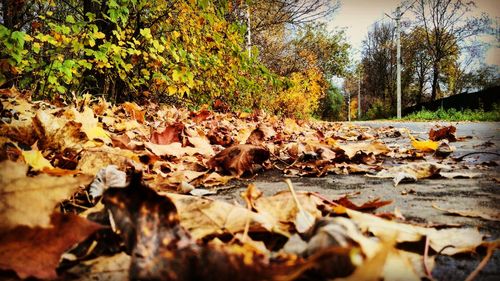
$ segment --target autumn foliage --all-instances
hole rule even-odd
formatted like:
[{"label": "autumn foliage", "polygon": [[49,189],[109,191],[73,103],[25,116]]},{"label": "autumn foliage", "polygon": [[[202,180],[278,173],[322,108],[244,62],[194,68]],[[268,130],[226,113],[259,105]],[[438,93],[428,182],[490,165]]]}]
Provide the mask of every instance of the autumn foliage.
[{"label": "autumn foliage", "polygon": [[[277,74],[269,69],[259,59],[256,50],[251,54],[245,50],[244,38],[246,30],[245,23],[235,20],[229,20],[235,11],[230,3],[220,3],[216,1],[115,1],[84,1],[76,1],[74,6],[64,1],[35,1],[36,5],[22,4],[19,10],[7,5],[6,9],[23,17],[21,11],[35,15],[23,21],[19,20],[8,25],[0,25],[0,50],[2,70],[0,74],[0,87],[15,86],[20,89],[31,91],[36,99],[57,99],[68,100],[86,93],[104,97],[112,102],[151,99],[176,105],[198,107],[204,104],[212,105],[215,100],[221,100],[232,108],[248,110],[259,108],[275,113],[304,118],[313,115],[327,87],[325,70],[309,64],[290,73]],[[346,45],[339,51],[342,57],[347,58]],[[310,58],[311,54],[303,54],[298,57]]]},{"label": "autumn foliage", "polygon": [[[390,127],[371,129],[350,124],[304,121],[282,118],[259,111],[219,113],[205,109],[193,111],[150,103],[144,106],[131,102],[114,106],[102,99],[92,101],[89,95],[76,99],[73,104],[61,107],[42,102],[32,102],[28,96],[13,89],[1,91],[0,160],[0,275],[15,272],[19,278],[34,277],[44,279],[90,276],[117,279],[210,280],[311,280],[346,277],[352,280],[364,280],[365,275],[388,279],[420,280],[430,275],[435,261],[418,246],[426,241],[433,254],[448,255],[473,252],[479,247],[493,253],[499,243],[484,241],[484,235],[475,228],[438,228],[414,224],[395,212],[376,214],[370,213],[393,202],[376,198],[360,204],[352,202],[347,194],[327,198],[319,193],[295,190],[291,180],[287,180],[288,189],[268,196],[251,183],[241,194],[244,205],[207,196],[226,190],[229,183],[271,170],[290,177],[359,174],[382,179],[391,178],[395,185],[432,178],[477,177],[477,173],[452,173],[448,154],[439,153],[448,141],[417,140],[409,131]],[[498,221],[498,215],[435,207],[441,210]],[[388,145],[396,139],[407,141],[401,146]],[[454,127],[445,127],[447,137],[454,132]]]}]

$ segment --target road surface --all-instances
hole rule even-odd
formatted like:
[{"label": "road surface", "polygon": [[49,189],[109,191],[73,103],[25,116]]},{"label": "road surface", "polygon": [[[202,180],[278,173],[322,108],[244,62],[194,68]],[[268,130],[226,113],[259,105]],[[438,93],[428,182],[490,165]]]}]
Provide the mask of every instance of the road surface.
[{"label": "road surface", "polygon": [[[492,154],[476,154],[465,157],[455,165],[458,171],[480,172],[482,176],[472,179],[426,179],[413,183],[402,183],[395,187],[391,179],[370,178],[363,175],[330,175],[321,178],[305,177],[291,178],[297,190],[315,191],[332,198],[345,194],[360,193],[352,198],[353,203],[361,203],[379,197],[383,200],[393,200],[392,204],[377,210],[379,212],[392,212],[397,207],[407,220],[424,224],[449,225],[457,224],[469,227],[477,227],[492,239],[500,239],[500,222],[467,217],[449,215],[432,207],[434,203],[443,208],[465,210],[477,210],[492,213],[500,213],[500,188],[499,184],[500,174],[500,157]],[[392,126],[398,128],[408,128],[417,136],[427,139],[430,128],[438,124],[445,125],[453,125],[457,128],[456,137],[468,137],[463,141],[451,143],[457,148],[449,157],[456,158],[474,152],[488,152],[499,153],[500,137],[500,122],[380,122],[352,122],[357,125],[371,127]],[[231,201],[239,200],[239,195],[246,187],[248,183],[253,183],[268,196],[288,188],[283,181],[284,177],[279,171],[268,171],[254,178],[234,183],[233,188],[220,190],[216,197]],[[464,280],[482,259],[481,255],[451,257],[439,256],[432,275],[438,280]],[[500,251],[496,251],[493,258],[479,276],[478,280],[500,280]],[[386,142],[396,142],[403,146],[410,147],[410,142],[405,135],[397,139],[382,139]]]}]

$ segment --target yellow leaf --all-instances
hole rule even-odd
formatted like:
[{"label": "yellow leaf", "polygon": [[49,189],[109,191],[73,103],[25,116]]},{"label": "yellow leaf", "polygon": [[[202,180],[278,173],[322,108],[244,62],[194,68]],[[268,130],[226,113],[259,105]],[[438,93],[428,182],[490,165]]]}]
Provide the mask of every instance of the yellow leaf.
[{"label": "yellow leaf", "polygon": [[168,91],[169,95],[173,95],[177,93],[177,88],[175,86],[171,85],[169,86],[168,87]]},{"label": "yellow leaf", "polygon": [[108,133],[102,128],[100,127],[92,127],[94,128],[89,128],[85,130],[84,131],[89,139],[91,140],[95,139],[99,139],[105,141],[105,142],[109,140],[110,140]]},{"label": "yellow leaf", "polygon": [[95,31],[94,36],[96,39],[101,39],[105,38],[105,34],[101,32],[96,32]]},{"label": "yellow leaf", "polygon": [[50,176],[46,174],[42,174],[32,177],[26,175],[28,168],[24,163],[8,161],[0,161],[0,192],[2,195],[2,203],[0,206],[0,230],[9,229],[19,225],[47,227],[50,227],[50,216],[53,212],[56,205],[63,200],[68,198],[78,189],[80,185],[88,185],[92,180],[94,176],[86,175],[75,176],[71,175],[61,176]]},{"label": "yellow leaf", "polygon": [[50,162],[46,159],[38,149],[34,149],[30,151],[22,151],[22,155],[26,163],[32,167],[34,171],[39,171],[45,169],[43,168],[48,168],[52,169],[53,167]]},{"label": "yellow leaf", "polygon": [[411,142],[414,148],[421,151],[426,152],[433,152],[438,148],[439,144],[439,142],[431,141],[433,140],[420,141],[416,140],[412,135],[409,135],[411,140]]}]

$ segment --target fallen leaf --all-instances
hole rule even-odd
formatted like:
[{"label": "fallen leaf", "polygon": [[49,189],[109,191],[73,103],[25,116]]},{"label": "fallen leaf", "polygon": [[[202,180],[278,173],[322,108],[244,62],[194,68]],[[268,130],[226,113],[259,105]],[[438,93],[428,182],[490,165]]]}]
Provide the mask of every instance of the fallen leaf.
[{"label": "fallen leaf", "polygon": [[374,142],[366,143],[355,143],[341,144],[337,144],[337,147],[343,150],[346,156],[350,159],[354,158],[357,153],[362,152],[366,153],[367,154],[371,153],[374,155],[378,155],[382,154],[383,155],[389,153],[391,150],[383,143],[379,141],[372,141]]},{"label": "fallen leaf", "polygon": [[33,123],[33,128],[37,135],[38,139],[37,144],[40,149],[59,149],[62,151],[67,148],[78,150],[82,148],[85,143],[89,140],[84,132],[82,132],[82,124],[74,121],[65,119],[61,117],[56,117],[48,112],[39,110],[41,111],[37,111],[36,116],[32,119]]},{"label": "fallen leaf", "polygon": [[454,255],[460,253],[474,252],[476,248],[483,243],[483,235],[479,232],[477,228],[451,228],[447,229],[442,229],[438,230],[432,229],[428,229],[425,234],[429,236],[430,246],[437,252],[447,255]]},{"label": "fallen leaf", "polygon": [[215,155],[215,153],[208,139],[207,139],[203,137],[188,137],[188,139],[189,143],[193,145],[195,149],[190,149],[190,147],[186,147],[187,150],[189,155],[199,154],[205,157],[211,157]]},{"label": "fallen leaf", "polygon": [[347,208],[354,210],[364,210],[368,211],[373,210],[390,204],[394,201],[390,200],[384,201],[379,198],[376,198],[369,201],[365,202],[361,205],[357,205],[355,204],[346,197],[348,196],[344,196],[340,198],[332,201]]},{"label": "fallen leaf", "polygon": [[32,167],[32,169],[36,171],[40,171],[47,168],[51,169],[54,168],[51,164],[36,147],[33,147],[32,150],[26,151],[22,151],[22,155],[26,163],[27,164]]},{"label": "fallen leaf", "polygon": [[456,127],[450,125],[445,127],[439,128],[432,128],[429,132],[429,139],[433,141],[437,141],[441,140],[446,139],[451,142],[453,142],[457,141],[456,134],[455,136],[456,131]]},{"label": "fallen leaf", "polygon": [[122,104],[122,106],[129,115],[134,119],[141,123],[144,123],[145,119],[145,114],[142,110],[140,106],[133,102],[126,102]]},{"label": "fallen leaf", "polygon": [[98,119],[94,117],[94,113],[92,109],[88,107],[84,107],[84,111],[80,113],[75,109],[70,110],[68,115],[74,115],[74,121],[82,124],[81,130],[87,135],[88,139],[92,141],[92,140],[97,139],[102,141],[107,144],[111,144],[111,140],[109,135],[102,127],[99,123]]},{"label": "fallen leaf", "polygon": [[150,141],[155,144],[166,145],[177,142],[181,143],[182,141],[182,134],[185,128],[185,127],[182,123],[178,122],[167,126],[164,130],[160,131],[162,132],[154,131],[151,135]]},{"label": "fallen leaf", "polygon": [[428,178],[439,175],[442,171],[451,169],[449,166],[441,164],[428,162],[421,162],[417,163],[413,163],[402,165],[397,166],[382,170],[375,175],[367,175],[368,177],[385,178],[393,178],[396,187],[403,179],[410,179],[414,181],[421,179]]},{"label": "fallen leaf", "polygon": [[225,149],[216,155],[207,162],[208,168],[220,170],[226,173],[239,176],[246,172],[253,172],[256,164],[261,164],[268,159],[269,159],[270,155],[269,151],[261,147],[247,144],[240,144]]},{"label": "fallen leaf", "polygon": [[177,142],[166,145],[160,145],[149,142],[145,142],[144,145],[147,148],[154,154],[158,156],[172,156],[178,158],[186,154],[186,150],[183,148],[181,143]]},{"label": "fallen leaf", "polygon": [[92,176],[85,175],[71,176],[70,175],[58,177],[42,174],[32,177],[26,175],[28,168],[25,164],[8,161],[0,162],[0,192],[1,196],[0,205],[0,229],[8,229],[20,225],[35,227],[36,226],[47,227],[50,223],[50,216],[58,203],[70,197],[80,186],[89,184],[92,180]]},{"label": "fallen leaf", "polygon": [[62,254],[69,249],[75,244],[84,240],[91,234],[102,227],[102,226],[73,214],[66,214],[54,213],[51,217],[49,228],[19,226],[4,232],[0,232],[0,268],[4,270],[10,269],[15,271],[20,278],[34,277],[41,279],[53,279],[57,277],[56,269],[59,263]]},{"label": "fallen leaf", "polygon": [[[132,258],[129,273],[131,279],[156,280],[166,279],[175,280],[205,280],[214,276],[222,280],[240,280],[267,279],[271,276],[294,270],[293,266],[285,266],[281,268],[273,268],[269,266],[269,259],[262,254],[245,245],[218,246],[217,244],[202,245],[193,240],[188,232],[179,223],[178,212],[173,202],[167,197],[161,196],[152,190],[140,184],[140,177],[132,180],[130,187],[119,189],[108,189],[104,195],[103,201],[107,209],[111,213],[119,231]],[[239,216],[239,220],[246,220],[246,216]],[[206,208],[202,212],[211,213]]]},{"label": "fallen leaf", "polygon": [[451,146],[446,142],[448,141],[444,141],[440,143],[435,153],[436,156],[444,158],[450,155],[455,149],[455,148]]},{"label": "fallen leaf", "polygon": [[129,269],[131,260],[130,256],[123,252],[122,252],[112,256],[102,256],[92,260],[84,261],[75,266],[68,271],[71,275],[78,276],[77,278],[71,280],[80,281],[94,281],[98,280],[100,281],[109,280],[129,280]]},{"label": "fallen leaf", "polygon": [[315,221],[315,218],[312,213],[309,212],[304,209],[298,199],[293,186],[290,179],[286,179],[285,182],[287,185],[291,193],[298,211],[295,218],[294,222],[297,232],[302,233],[304,233],[310,229],[313,225]]},{"label": "fallen leaf", "polygon": [[430,140],[422,141],[416,140],[410,133],[410,137],[412,145],[414,148],[423,152],[435,152],[439,145],[439,142],[434,141]]},{"label": "fallen leaf", "polygon": [[[283,232],[292,232],[290,228],[291,223],[295,224],[299,213],[300,212],[294,199],[291,193],[287,191],[283,191],[269,197],[261,197],[251,203],[257,213],[264,215],[267,219],[277,221],[280,228]],[[306,212],[311,215],[313,219],[321,217],[321,213],[318,208],[318,206],[324,205],[324,202],[313,193],[309,192],[297,192],[296,197],[299,202],[304,212]],[[309,221],[309,215],[305,215],[306,223]]]},{"label": "fallen leaf", "polygon": [[124,187],[127,185],[126,178],[126,173],[122,171],[118,170],[118,167],[114,165],[110,165],[101,169],[97,174],[93,182],[91,183],[89,193],[94,198],[101,196],[105,190],[111,187]]},{"label": "fallen leaf", "polygon": [[476,178],[481,176],[482,174],[483,173],[469,172],[447,172],[441,171],[440,170],[439,175],[445,178],[451,179],[456,178]]},{"label": "fallen leaf", "polygon": [[80,159],[76,168],[85,174],[95,175],[103,168],[110,165],[114,165],[118,167],[119,170],[124,170],[128,167],[130,162],[140,162],[139,157],[135,153],[131,151],[118,148],[114,148],[106,146],[104,146],[97,148],[89,148],[80,153]]},{"label": "fallen leaf", "polygon": [[169,197],[174,203],[178,210],[180,218],[181,225],[187,229],[195,239],[201,239],[206,236],[211,235],[221,235],[229,233],[233,233],[243,232],[248,219],[250,222],[250,229],[257,232],[265,230],[272,232],[281,233],[280,228],[277,227],[277,222],[273,219],[264,215],[250,211],[242,206],[233,205],[223,201],[212,200],[207,198],[200,198],[192,196],[168,193],[160,193]]},{"label": "fallen leaf", "polygon": [[262,145],[263,141],[264,141],[265,135],[263,131],[259,128],[257,128],[253,130],[247,140],[246,139],[246,144],[257,145]]},{"label": "fallen leaf", "polygon": [[496,211],[492,209],[482,209],[466,210],[448,209],[440,207],[435,204],[432,204],[433,208],[443,211],[450,214],[454,214],[466,217],[475,217],[485,219],[485,220],[500,221],[500,212]]},{"label": "fallen leaf", "polygon": [[453,255],[458,253],[473,252],[482,242],[483,235],[476,228],[460,228],[440,229],[428,228],[390,221],[380,218],[370,214],[362,213],[357,211],[346,209],[346,212],[351,219],[358,224],[363,231],[368,231],[383,240],[388,239],[396,235],[396,242],[416,242],[421,240],[424,235],[428,237],[431,248],[437,252],[447,255]]}]

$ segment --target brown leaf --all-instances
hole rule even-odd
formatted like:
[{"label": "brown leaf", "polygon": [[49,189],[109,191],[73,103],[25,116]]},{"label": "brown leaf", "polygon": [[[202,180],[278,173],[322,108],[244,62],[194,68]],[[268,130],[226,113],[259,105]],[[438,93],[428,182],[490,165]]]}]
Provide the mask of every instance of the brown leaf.
[{"label": "brown leaf", "polygon": [[195,123],[200,123],[205,120],[209,118],[212,114],[213,113],[206,109],[203,109],[198,112],[192,112],[190,115],[192,119]]},{"label": "brown leaf", "polygon": [[[290,232],[290,225],[295,223],[299,210],[291,192],[283,191],[269,197],[261,197],[251,203],[257,213],[265,215],[267,217],[275,219],[279,223],[279,227],[285,232]],[[316,218],[321,218],[321,213],[317,206],[325,205],[322,199],[316,196],[316,194],[311,192],[297,192],[296,197],[304,211]]]},{"label": "brown leaf", "polygon": [[433,208],[443,211],[447,213],[454,214],[466,217],[476,217],[481,218],[486,220],[499,221],[500,221],[500,214],[497,210],[489,209],[482,209],[466,210],[448,209],[440,207],[434,204],[433,203]]},{"label": "brown leaf", "polygon": [[366,175],[370,177],[383,178],[393,178],[394,182],[396,186],[403,180],[409,180],[415,181],[420,179],[429,178],[434,176],[438,176],[440,172],[446,170],[450,170],[451,167],[442,164],[426,162],[422,162],[418,163],[412,163],[393,167],[383,170],[379,172],[375,175]]},{"label": "brown leaf", "polygon": [[51,226],[48,228],[19,226],[13,229],[0,233],[0,268],[6,270],[14,270],[20,278],[26,278],[32,276],[41,279],[52,279],[58,277],[55,270],[59,263],[62,254],[75,244],[84,240],[91,234],[102,227],[102,226],[73,214],[66,214],[54,213],[51,217]]},{"label": "brown leaf", "polygon": [[256,128],[256,129],[252,131],[250,135],[246,141],[246,144],[256,145],[262,145],[263,141],[264,141],[265,135],[263,131],[259,128]]},{"label": "brown leaf", "polygon": [[163,131],[159,132],[158,131],[154,131],[151,135],[150,141],[155,144],[166,145],[176,142],[181,142],[182,144],[182,134],[184,130],[184,124],[183,124],[179,122],[170,125],[166,127]]},{"label": "brown leaf", "polygon": [[122,106],[127,113],[134,119],[141,123],[144,123],[145,119],[145,114],[142,110],[140,106],[135,103],[131,102],[126,102],[122,104]]},{"label": "brown leaf", "polygon": [[70,121],[61,117],[56,117],[49,112],[42,111],[38,111],[33,119],[33,127],[39,139],[38,143],[39,149],[57,149],[64,150],[66,147],[74,150],[80,150],[88,139],[87,135],[82,130],[82,124],[74,121]]},{"label": "brown leaf", "polygon": [[374,141],[370,143],[358,143],[340,144],[339,143],[338,148],[342,149],[347,157],[351,160],[358,152],[363,152],[367,154],[371,153],[374,155],[380,155],[380,154],[384,155],[390,152],[391,150],[383,143],[379,141]]},{"label": "brown leaf", "polygon": [[[90,260],[82,262],[69,270],[69,273],[79,277],[74,281],[90,281],[103,280],[129,280],[129,268],[131,260],[130,256],[123,252],[122,252],[113,256],[103,256]],[[63,276],[62,279],[71,279]]]},{"label": "brown leaf", "polygon": [[109,146],[105,146],[98,148],[93,148],[84,150],[81,154],[81,158],[78,164],[77,169],[81,170],[85,174],[89,174],[94,175],[98,173],[100,169],[105,167],[109,165],[116,165],[121,170],[125,170],[131,160],[136,162],[140,162],[138,156],[133,152],[129,150],[107,147]]},{"label": "brown leaf", "polygon": [[271,217],[250,211],[243,207],[222,201],[213,200],[206,198],[199,198],[191,196],[168,193],[159,193],[165,194],[172,200],[179,211],[181,225],[189,231],[194,238],[200,239],[210,235],[214,235],[218,236],[223,234],[243,232],[246,222],[250,221],[250,230],[256,232],[265,230],[272,232],[281,233],[276,221]]},{"label": "brown leaf", "polygon": [[368,231],[383,240],[392,239],[395,235],[397,243],[406,242],[416,242],[421,240],[424,236],[428,237],[432,249],[446,255],[453,255],[457,253],[472,252],[482,243],[483,236],[476,228],[460,228],[442,229],[438,230],[434,228],[428,228],[390,221],[377,217],[374,215],[363,213],[346,208],[346,212],[351,219],[358,224],[363,231]]},{"label": "brown leaf", "polygon": [[445,127],[439,128],[431,128],[429,132],[429,136],[430,140],[435,141],[446,139],[451,142],[453,142],[457,141],[456,134],[455,136],[456,131],[456,127],[450,125]]},{"label": "brown leaf", "polygon": [[240,144],[225,149],[209,160],[207,164],[209,168],[220,170],[226,173],[239,176],[246,172],[253,172],[256,164],[261,164],[268,159],[269,159],[270,155],[269,151],[261,147],[247,144]]},{"label": "brown leaf", "polygon": [[376,198],[367,202],[366,202],[361,205],[356,205],[345,196],[338,199],[332,201],[347,208],[354,210],[359,210],[368,211],[373,210],[390,204],[394,201],[390,200],[384,201],[379,198]]},{"label": "brown leaf", "polygon": [[93,178],[92,176],[84,175],[73,176],[69,175],[58,177],[51,176],[43,174],[33,177],[29,177],[26,175],[28,168],[25,164],[8,161],[5,161],[0,163],[0,224],[0,229],[7,229],[15,227],[19,225],[47,227],[50,223],[50,217],[56,204],[71,196],[80,186],[89,184]]}]

